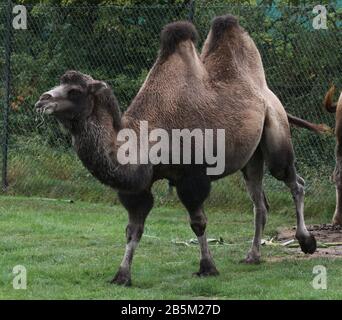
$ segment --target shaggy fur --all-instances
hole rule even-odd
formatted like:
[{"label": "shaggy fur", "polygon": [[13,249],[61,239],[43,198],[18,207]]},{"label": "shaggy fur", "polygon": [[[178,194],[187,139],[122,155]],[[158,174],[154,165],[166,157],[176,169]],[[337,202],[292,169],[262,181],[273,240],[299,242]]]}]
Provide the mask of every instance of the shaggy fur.
[{"label": "shaggy fur", "polygon": [[335,212],[333,218],[333,224],[338,225],[342,225],[342,91],[337,102],[333,102],[333,97],[335,92],[335,88],[336,87],[332,86],[327,93],[324,100],[324,106],[327,111],[331,113],[336,113],[335,127],[336,145],[335,151],[336,161],[335,169],[333,175],[334,180],[336,187],[336,205]]},{"label": "shaggy fur", "polygon": [[61,76],[60,81],[61,84],[78,85],[79,85],[84,88],[87,87],[87,83],[88,83],[94,80],[93,79],[91,76],[79,73],[79,72],[72,70],[70,70],[63,75]]},{"label": "shaggy fur", "polygon": [[[296,203],[298,222],[297,236],[304,252],[315,252],[315,242],[305,227],[303,217],[303,180],[297,176],[294,167],[294,158],[287,115],[279,100],[267,87],[259,52],[246,32],[240,27],[229,28],[233,19],[229,16],[216,21],[214,34],[221,32],[220,38],[210,33],[200,58],[194,44],[196,33],[195,28],[187,22],[174,23],[165,27],[161,35],[161,52],[140,90],[126,112],[120,117],[119,108],[108,85],[80,73],[70,72],[61,79],[73,79],[43,95],[36,105],[39,111],[55,115],[62,124],[67,124],[73,137],[73,144],[80,158],[89,171],[102,182],[118,190],[121,202],[128,211],[129,220],[126,231],[127,243],[125,254],[113,282],[128,286],[131,282],[131,265],[135,251],[143,232],[145,220],[153,205],[153,199],[150,188],[157,179],[168,179],[176,187],[179,198],[189,212],[190,225],[197,237],[201,248],[200,270],[196,274],[200,276],[217,275],[217,271],[208,246],[205,232],[207,220],[202,206],[210,191],[211,181],[242,170],[255,207],[258,228],[266,222],[265,210],[268,206],[261,187],[265,160],[272,174],[289,186]],[[118,164],[117,153],[120,143],[116,140],[119,129],[134,129],[139,136],[139,125],[141,120],[148,121],[149,129],[162,128],[172,136],[171,129],[213,129],[215,139],[216,129],[225,129],[225,168],[222,176],[207,176],[206,169],[211,164],[147,165]],[[256,234],[252,250],[246,258],[246,263],[259,262],[260,234]],[[86,90],[81,90],[76,101],[69,96],[75,85],[86,82]],[[210,53],[207,49],[213,38],[216,42]],[[74,114],[77,109],[77,117],[69,116]],[[193,145],[190,151],[195,152]]]},{"label": "shaggy fur", "polygon": [[220,45],[223,40],[225,33],[229,31],[231,29],[235,29],[240,28],[242,31],[242,26],[241,28],[239,24],[237,18],[231,15],[226,15],[224,16],[216,17],[213,21],[212,23],[210,40],[208,44],[208,53],[209,53]]},{"label": "shaggy fur", "polygon": [[196,44],[198,37],[197,29],[196,31],[195,27],[190,22],[184,21],[180,21],[182,22],[170,23],[164,27],[161,33],[160,41],[161,45],[160,52],[160,57],[162,61],[166,59],[175,52],[177,45],[182,42],[189,40]]}]

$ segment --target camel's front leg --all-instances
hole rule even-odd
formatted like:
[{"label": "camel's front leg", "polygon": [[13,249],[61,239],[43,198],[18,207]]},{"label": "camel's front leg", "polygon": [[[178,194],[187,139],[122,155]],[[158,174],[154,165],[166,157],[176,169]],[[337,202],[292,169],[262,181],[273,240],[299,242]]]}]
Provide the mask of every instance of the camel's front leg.
[{"label": "camel's front leg", "polygon": [[200,267],[199,271],[194,274],[200,276],[214,276],[219,274],[218,270],[217,270],[210,252],[207,240],[205,229],[206,229],[207,219],[202,208],[200,208],[194,212],[190,212],[190,224],[192,229],[196,235],[199,242],[201,255],[200,262]]},{"label": "camel's front leg", "polygon": [[342,176],[341,172],[342,168],[342,157],[338,153],[342,153],[339,146],[337,146],[336,163],[335,169],[334,172],[334,179],[336,186],[336,207],[332,223],[335,225],[342,225]]},{"label": "camel's front leg", "polygon": [[147,216],[153,205],[153,197],[151,193],[147,191],[139,194],[133,194],[119,193],[119,198],[121,202],[125,207],[128,211],[129,217],[129,221],[126,229],[126,233],[127,241],[125,253],[119,269],[111,282],[121,285],[130,286],[131,284],[131,267],[134,253],[137,246],[141,238],[143,233],[145,220]]},{"label": "camel's front leg", "polygon": [[206,276],[217,275],[219,274],[216,268],[208,246],[206,232],[207,219],[204,213],[202,205],[209,194],[210,190],[210,181],[208,177],[199,172],[189,170],[188,175],[183,177],[176,184],[178,195],[181,201],[187,209],[189,213],[191,227],[199,242],[201,255],[200,264],[200,270],[194,274],[200,276]]}]

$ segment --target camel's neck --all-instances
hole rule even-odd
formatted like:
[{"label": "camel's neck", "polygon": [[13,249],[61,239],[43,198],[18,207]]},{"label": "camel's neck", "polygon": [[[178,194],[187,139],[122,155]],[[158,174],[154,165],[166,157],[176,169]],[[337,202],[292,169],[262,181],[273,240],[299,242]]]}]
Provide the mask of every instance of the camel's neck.
[{"label": "camel's neck", "polygon": [[116,161],[115,138],[114,130],[108,130],[100,123],[95,120],[91,120],[85,122],[77,131],[77,133],[73,135],[73,145],[80,159],[84,165],[91,173],[94,176],[103,183],[115,187],[113,184],[115,170],[118,166]]},{"label": "camel's neck", "polygon": [[148,181],[148,169],[141,165],[128,164],[123,165],[118,162],[117,157],[117,148],[116,138],[117,134],[111,122],[97,119],[92,119],[84,122],[73,136],[73,145],[80,159],[86,168],[101,182],[115,189],[126,191],[138,191],[145,188]]}]

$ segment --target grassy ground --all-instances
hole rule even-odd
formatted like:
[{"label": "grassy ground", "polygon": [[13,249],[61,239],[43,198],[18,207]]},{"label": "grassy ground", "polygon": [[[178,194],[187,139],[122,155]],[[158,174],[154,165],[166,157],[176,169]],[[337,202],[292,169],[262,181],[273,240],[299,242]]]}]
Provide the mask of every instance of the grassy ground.
[{"label": "grassy ground", "polygon": [[[199,279],[190,275],[198,269],[199,252],[196,246],[176,246],[171,240],[188,240],[195,237],[189,227],[184,209],[162,207],[153,209],[148,219],[144,237],[135,257],[132,274],[133,288],[124,288],[108,284],[118,266],[123,254],[125,241],[124,232],[126,221],[126,212],[119,206],[114,206],[81,202],[70,203],[17,197],[1,197],[0,198],[0,298],[47,299],[57,298],[80,299],[202,299],[340,299],[342,295],[342,259],[315,258],[311,259],[303,255],[298,258],[281,248],[263,247],[263,262],[256,266],[239,264],[248,249],[253,232],[251,209],[213,209],[206,211],[209,219],[208,233],[209,237],[222,237],[227,245],[212,246],[212,252],[220,273],[219,277]],[[271,211],[265,234],[270,237],[275,234],[277,227],[293,225],[295,221],[292,205],[285,208]],[[27,268],[27,290],[14,290],[12,286],[12,268],[19,263]],[[328,290],[314,290],[311,283],[314,277],[312,268],[316,265],[323,265],[327,268],[328,282]],[[324,211],[318,218],[311,214],[307,222],[326,222],[332,212]]]}]

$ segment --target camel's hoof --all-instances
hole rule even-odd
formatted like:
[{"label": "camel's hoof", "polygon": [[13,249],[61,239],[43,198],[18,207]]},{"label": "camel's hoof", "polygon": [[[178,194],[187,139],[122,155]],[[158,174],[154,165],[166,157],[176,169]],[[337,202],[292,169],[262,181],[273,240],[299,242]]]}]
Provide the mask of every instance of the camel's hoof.
[{"label": "camel's hoof", "polygon": [[214,264],[212,260],[208,259],[201,259],[200,264],[200,270],[197,272],[193,274],[199,277],[216,276],[220,275]]},{"label": "camel's hoof", "polygon": [[260,264],[260,256],[256,255],[251,252],[249,252],[246,257],[246,258],[240,261],[241,263],[250,264]]},{"label": "camel's hoof", "polygon": [[114,277],[110,282],[110,283],[128,287],[132,285],[130,273],[126,271],[125,271],[120,268],[119,270]]},{"label": "camel's hoof", "polygon": [[309,236],[301,237],[299,237],[297,238],[300,245],[302,251],[306,254],[312,254],[316,251],[317,245],[315,237],[311,234]]}]

